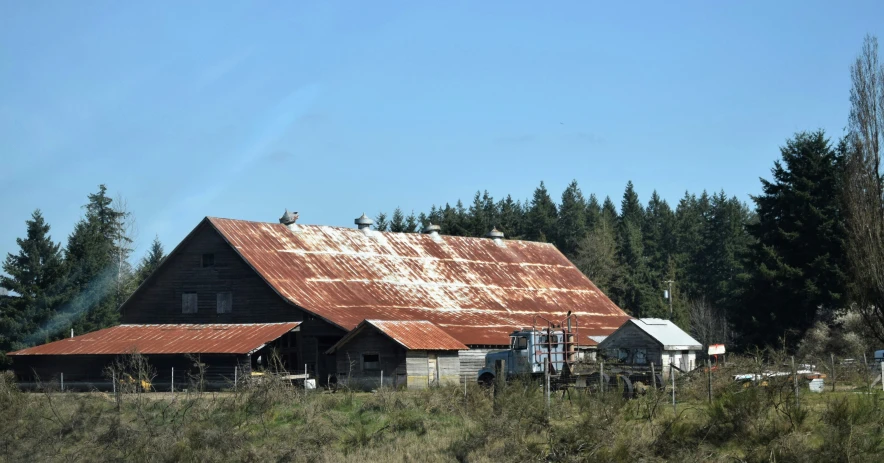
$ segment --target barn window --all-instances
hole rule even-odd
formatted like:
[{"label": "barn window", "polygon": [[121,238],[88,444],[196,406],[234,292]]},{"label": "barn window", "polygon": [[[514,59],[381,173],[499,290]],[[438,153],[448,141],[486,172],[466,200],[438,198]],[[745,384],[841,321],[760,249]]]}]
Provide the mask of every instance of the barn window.
[{"label": "barn window", "polygon": [[197,293],[183,293],[182,298],[182,313],[188,314],[193,313],[197,313],[197,304],[198,300],[197,297]]},{"label": "barn window", "polygon": [[207,254],[202,254],[201,263],[202,267],[205,268],[210,267],[214,267],[215,263],[215,257],[213,253],[205,253]]},{"label": "barn window", "polygon": [[647,356],[646,349],[641,348],[637,348],[634,353],[634,363],[637,364],[643,364],[647,363]]},{"label": "barn window", "polygon": [[218,292],[217,295],[217,313],[232,313],[232,292]]},{"label": "barn window", "polygon": [[363,365],[363,370],[380,370],[380,365],[379,354],[375,353],[365,353],[362,355]]}]

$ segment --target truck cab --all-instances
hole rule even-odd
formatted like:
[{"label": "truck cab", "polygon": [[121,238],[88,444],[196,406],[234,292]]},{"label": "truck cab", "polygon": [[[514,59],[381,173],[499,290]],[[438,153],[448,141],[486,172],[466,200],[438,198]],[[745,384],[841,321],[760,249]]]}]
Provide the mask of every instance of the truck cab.
[{"label": "truck cab", "polygon": [[551,375],[557,375],[561,373],[572,354],[572,349],[568,346],[573,344],[573,336],[566,336],[565,330],[557,329],[536,329],[527,328],[515,331],[510,336],[510,348],[506,350],[494,351],[486,354],[485,365],[478,373],[478,383],[490,386],[501,373],[509,377],[524,375],[536,376],[543,375],[548,366]]}]

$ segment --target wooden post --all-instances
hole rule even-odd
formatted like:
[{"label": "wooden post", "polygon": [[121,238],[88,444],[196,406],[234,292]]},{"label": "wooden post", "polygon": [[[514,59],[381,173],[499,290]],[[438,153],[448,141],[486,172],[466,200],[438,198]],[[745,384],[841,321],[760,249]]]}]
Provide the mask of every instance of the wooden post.
[{"label": "wooden post", "polygon": [[546,406],[548,418],[550,413],[550,379],[549,364],[549,360],[544,364],[545,376],[545,396]]},{"label": "wooden post", "polygon": [[604,383],[604,362],[605,361],[601,360],[600,365],[599,386],[600,386],[599,391],[600,393],[604,393],[605,386]]},{"label": "wooden post", "polygon": [[708,394],[708,400],[711,404],[712,400],[712,377],[711,362],[708,358],[706,361],[707,369]]},{"label": "wooden post", "polygon": [[867,393],[871,393],[871,381],[869,375],[869,367],[868,365],[866,353],[863,353],[864,367],[864,371],[866,379],[867,385]]},{"label": "wooden post", "polygon": [[307,387],[307,383],[308,375],[307,368],[307,364],[305,364],[304,384],[304,390],[306,395]]},{"label": "wooden post", "polygon": [[112,370],[112,374],[113,392],[115,399],[116,397],[116,386],[115,371]]},{"label": "wooden post", "polygon": [[672,402],[674,413],[677,414],[676,399],[675,373],[674,364],[670,363],[670,373],[672,388]]},{"label": "wooden post", "polygon": [[61,390],[63,393],[64,389],[64,374],[62,371],[60,374],[60,384]]},{"label": "wooden post", "polygon": [[380,384],[379,388],[382,388],[383,386],[383,370],[380,370]]},{"label": "wooden post", "polygon": [[235,366],[234,369],[234,388],[235,392],[237,390],[238,376],[238,366]]},{"label": "wooden post", "polygon": [[651,370],[652,390],[656,390],[656,384],[655,365],[653,361],[651,361],[650,364]]},{"label": "wooden post", "polygon": [[171,370],[171,392],[174,393],[174,367],[172,367]]},{"label": "wooden post", "polygon": [[836,378],[835,369],[834,354],[830,354],[831,358],[831,364],[832,384],[832,390],[834,393],[835,389],[835,384]]},{"label": "wooden post", "polygon": [[797,370],[795,364],[794,356],[791,356],[791,361],[793,381],[793,385],[795,397],[796,407],[800,406],[798,381]]}]

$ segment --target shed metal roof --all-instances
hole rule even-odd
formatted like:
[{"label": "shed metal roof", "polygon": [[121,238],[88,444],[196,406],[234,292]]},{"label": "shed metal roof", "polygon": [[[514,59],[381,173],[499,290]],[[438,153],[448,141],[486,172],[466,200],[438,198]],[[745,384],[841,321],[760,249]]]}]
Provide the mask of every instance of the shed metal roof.
[{"label": "shed metal roof", "polygon": [[298,327],[299,322],[252,324],[163,324],[141,325],[121,325],[9,353],[12,356],[41,355],[119,355],[131,353],[135,351],[142,354],[249,354]]},{"label": "shed metal roof", "polygon": [[611,333],[629,318],[551,244],[509,240],[502,247],[490,239],[442,236],[436,242],[431,236],[413,233],[365,233],[357,229],[299,224],[296,232],[281,224],[214,218],[206,218],[232,247],[283,297],[292,303],[346,330],[352,330],[363,320],[428,320],[462,343],[470,345],[508,345],[511,331],[532,325],[535,314],[554,320],[563,319],[569,310],[577,315],[581,335],[603,335]]},{"label": "shed metal roof", "polygon": [[333,353],[346,344],[367,326],[371,326],[409,350],[468,350],[468,347],[429,321],[423,320],[365,320],[326,352]]},{"label": "shed metal roof", "polygon": [[643,318],[639,319],[631,319],[630,322],[651,336],[663,345],[664,349],[671,350],[695,350],[702,349],[702,344],[693,338],[674,323],[669,320],[654,318]]}]

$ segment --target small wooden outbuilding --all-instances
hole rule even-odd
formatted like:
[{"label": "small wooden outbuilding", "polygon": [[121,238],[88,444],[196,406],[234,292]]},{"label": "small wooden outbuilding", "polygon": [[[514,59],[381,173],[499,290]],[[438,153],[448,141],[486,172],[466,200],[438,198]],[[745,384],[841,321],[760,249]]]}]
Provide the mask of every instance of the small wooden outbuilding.
[{"label": "small wooden outbuilding", "polygon": [[702,345],[670,320],[651,318],[643,319],[630,319],[614,332],[599,343],[599,351],[609,358],[618,360],[624,364],[640,366],[654,364],[663,374],[664,378],[668,378],[672,365],[683,371],[690,371],[696,367],[696,353],[702,349]]},{"label": "small wooden outbuilding", "polygon": [[459,351],[469,350],[466,346],[429,321],[406,321],[364,320],[330,349],[326,353],[334,356],[337,367],[337,380],[339,384],[361,389],[371,389],[379,386],[403,388],[425,388],[437,385],[459,383],[460,362]]}]

